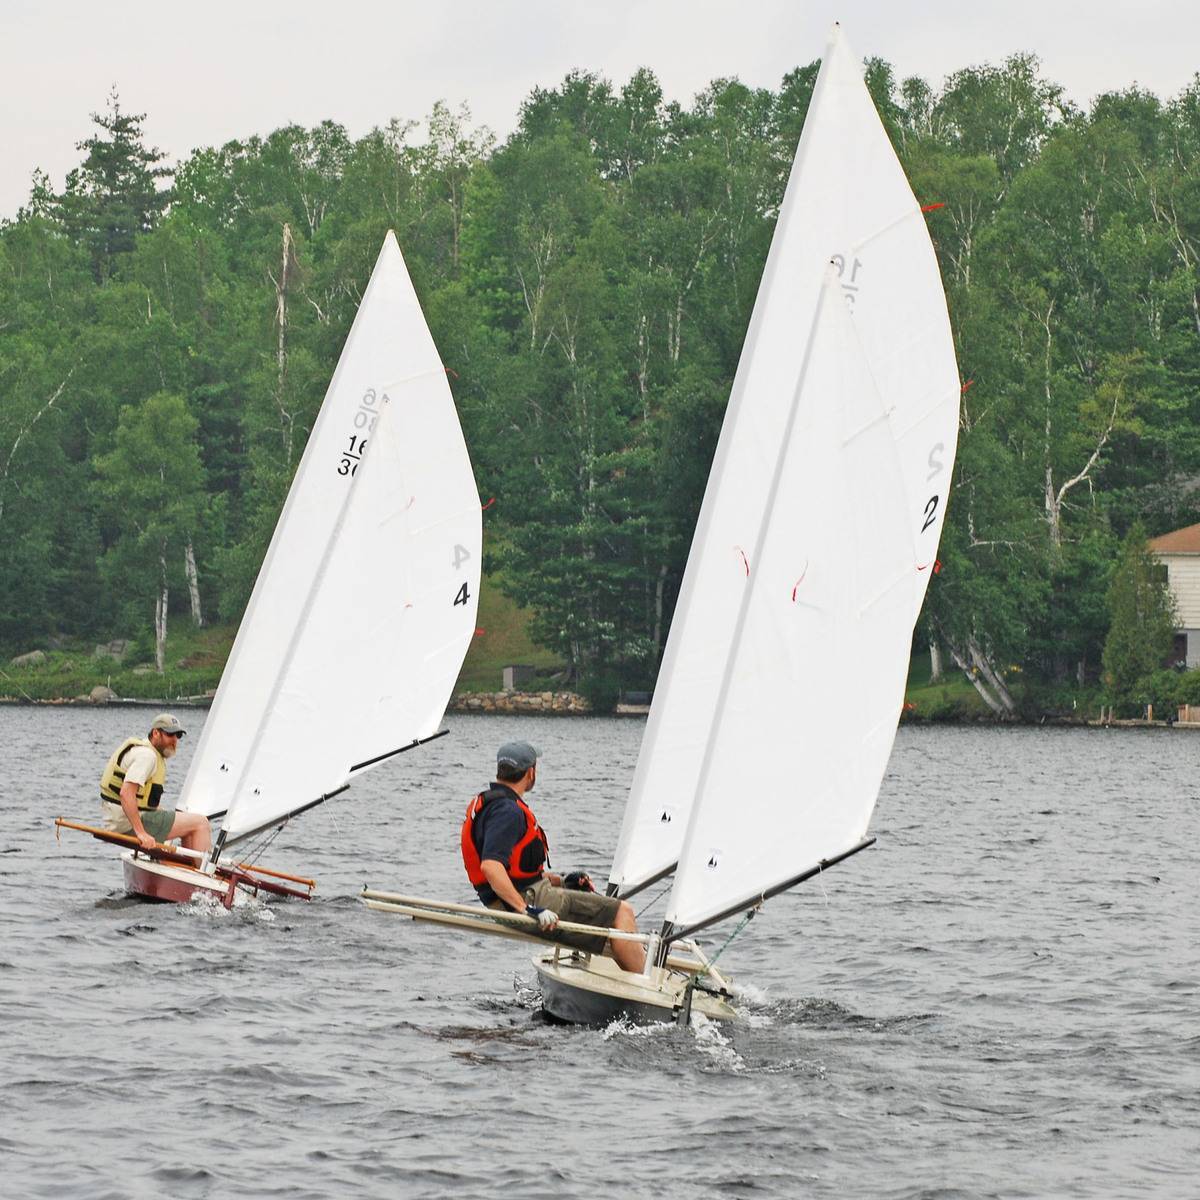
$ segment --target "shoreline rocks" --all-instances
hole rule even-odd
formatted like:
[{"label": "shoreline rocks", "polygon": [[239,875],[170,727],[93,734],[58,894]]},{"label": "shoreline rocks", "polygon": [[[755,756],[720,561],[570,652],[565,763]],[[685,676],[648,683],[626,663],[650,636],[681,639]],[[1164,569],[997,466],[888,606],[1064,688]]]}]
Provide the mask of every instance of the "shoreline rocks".
[{"label": "shoreline rocks", "polygon": [[458,713],[535,714],[544,715],[586,715],[591,713],[591,708],[586,699],[573,692],[550,692],[528,693],[509,690],[485,693],[468,693],[457,696],[451,700],[448,711]]}]

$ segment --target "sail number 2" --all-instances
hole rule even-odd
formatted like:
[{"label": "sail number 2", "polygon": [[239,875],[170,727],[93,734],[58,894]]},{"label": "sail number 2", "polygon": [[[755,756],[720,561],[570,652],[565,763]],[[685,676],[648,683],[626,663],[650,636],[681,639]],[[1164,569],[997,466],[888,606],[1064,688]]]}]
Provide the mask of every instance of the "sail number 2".
[{"label": "sail number 2", "polygon": [[[942,458],[944,451],[944,443],[938,442],[930,451],[927,462],[929,469],[927,476],[927,482],[932,480],[944,470]],[[924,509],[924,522],[921,528],[921,534],[936,520],[940,498],[940,493],[936,493],[927,500]]]}]

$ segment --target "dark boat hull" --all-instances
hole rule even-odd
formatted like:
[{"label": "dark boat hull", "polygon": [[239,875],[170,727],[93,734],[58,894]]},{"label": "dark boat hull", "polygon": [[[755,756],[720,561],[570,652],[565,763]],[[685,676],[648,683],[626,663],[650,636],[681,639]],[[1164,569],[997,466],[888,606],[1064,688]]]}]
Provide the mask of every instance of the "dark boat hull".
[{"label": "dark boat hull", "polygon": [[725,991],[718,994],[696,988],[688,998],[689,973],[675,970],[658,970],[650,977],[630,974],[621,970],[610,958],[550,950],[534,959],[542,991],[544,1012],[556,1020],[573,1024],[605,1026],[620,1018],[640,1025],[677,1022],[690,1003],[690,1012],[713,1020],[730,1021],[738,1016]]}]

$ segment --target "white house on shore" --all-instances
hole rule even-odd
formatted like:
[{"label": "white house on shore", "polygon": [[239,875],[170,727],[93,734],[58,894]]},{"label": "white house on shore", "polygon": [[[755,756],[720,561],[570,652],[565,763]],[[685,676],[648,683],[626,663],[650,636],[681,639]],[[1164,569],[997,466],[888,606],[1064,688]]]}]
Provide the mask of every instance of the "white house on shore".
[{"label": "white house on shore", "polygon": [[1200,668],[1200,524],[1194,524],[1149,540],[1149,548],[1166,567],[1168,584],[1174,599],[1178,620],[1174,656],[1176,660],[1186,660],[1187,669]]}]

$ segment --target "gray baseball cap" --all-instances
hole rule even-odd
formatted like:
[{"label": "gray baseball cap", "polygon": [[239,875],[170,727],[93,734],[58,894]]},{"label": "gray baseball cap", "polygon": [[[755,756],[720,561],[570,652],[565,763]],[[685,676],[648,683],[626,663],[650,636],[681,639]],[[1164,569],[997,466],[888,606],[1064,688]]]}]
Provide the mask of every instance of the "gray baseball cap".
[{"label": "gray baseball cap", "polygon": [[184,735],[186,731],[174,715],[163,713],[154,718],[151,725],[151,730],[157,729],[169,734]]},{"label": "gray baseball cap", "polygon": [[534,766],[539,755],[537,749],[528,742],[520,741],[515,741],[502,744],[497,752],[497,765],[510,767],[517,770],[524,771]]}]

